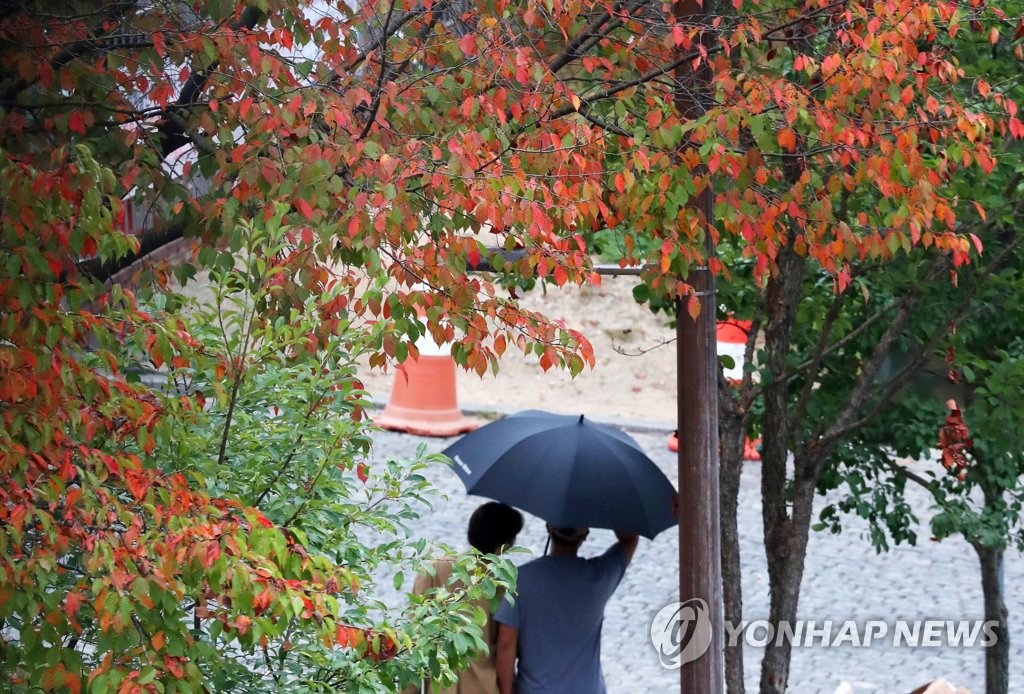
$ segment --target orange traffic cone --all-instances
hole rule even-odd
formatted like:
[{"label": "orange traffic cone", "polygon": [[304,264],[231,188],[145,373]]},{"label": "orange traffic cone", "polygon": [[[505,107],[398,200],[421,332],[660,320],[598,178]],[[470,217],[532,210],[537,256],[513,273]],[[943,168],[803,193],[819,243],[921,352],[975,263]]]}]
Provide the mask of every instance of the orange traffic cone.
[{"label": "orange traffic cone", "polygon": [[374,419],[375,424],[385,429],[405,432],[422,436],[448,437],[474,430],[480,425],[476,422],[463,416],[457,405],[456,384],[456,365],[449,352],[435,345],[429,337],[425,337],[416,343],[420,353],[418,358],[409,357],[397,371],[388,404],[380,415]]},{"label": "orange traffic cone", "polygon": [[753,441],[746,439],[744,449],[743,459],[750,461],[761,461],[761,456],[757,448],[757,446],[761,444],[761,440],[759,437],[757,440]]},{"label": "orange traffic cone", "polygon": [[752,324],[751,321],[738,320],[730,318],[730,319],[716,323],[716,341],[728,343],[745,343]]},{"label": "orange traffic cone", "polygon": [[726,355],[732,358],[734,363],[733,367],[725,369],[725,376],[731,380],[738,380],[742,379],[747,336],[751,325],[750,321],[729,320],[716,323],[716,339],[718,355]]},{"label": "orange traffic cone", "polygon": [[[725,376],[732,381],[738,381],[742,376],[746,342],[751,325],[750,321],[730,319],[716,323],[716,332],[717,354],[726,355],[733,357],[734,367],[725,369]],[[760,460],[760,456],[753,444],[748,439],[745,444],[744,460]],[[667,444],[670,451],[679,451],[678,432],[674,432],[669,436]]]},{"label": "orange traffic cone", "polygon": [[[757,447],[761,441],[760,438],[752,442],[750,439],[745,439],[744,451],[743,456],[743,460],[750,461],[760,461],[761,457]],[[668,451],[677,452],[679,448],[678,432],[674,431],[668,438],[667,443]]]}]

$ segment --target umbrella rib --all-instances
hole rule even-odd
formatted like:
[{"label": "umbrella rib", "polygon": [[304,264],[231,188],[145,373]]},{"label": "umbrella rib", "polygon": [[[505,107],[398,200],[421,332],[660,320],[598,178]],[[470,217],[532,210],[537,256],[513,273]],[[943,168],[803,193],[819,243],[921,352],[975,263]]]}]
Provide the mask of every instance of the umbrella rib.
[{"label": "umbrella rib", "polygon": [[[645,521],[647,526],[646,530],[650,534],[652,525],[648,506],[644,501],[644,499],[637,487],[637,482],[633,474],[632,468],[628,465],[617,455],[615,450],[609,444],[607,438],[602,436],[598,440],[601,446],[610,452],[614,461],[625,473],[626,478],[630,481],[630,489],[636,501],[638,508],[642,509]],[[616,439],[610,439],[616,441],[622,445],[632,448],[632,447]]]}]

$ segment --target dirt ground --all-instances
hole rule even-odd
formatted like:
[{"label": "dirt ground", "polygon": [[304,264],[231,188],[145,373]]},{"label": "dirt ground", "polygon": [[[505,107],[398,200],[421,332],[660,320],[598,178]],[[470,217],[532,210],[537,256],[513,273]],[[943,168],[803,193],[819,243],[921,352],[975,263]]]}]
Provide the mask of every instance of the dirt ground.
[{"label": "dirt ground", "polygon": [[[501,359],[499,374],[480,377],[473,373],[457,372],[458,405],[467,414],[507,413],[525,409],[541,409],[568,414],[584,414],[603,421],[638,423],[665,429],[675,428],[676,396],[676,364],[675,331],[667,326],[667,317],[654,315],[645,305],[638,304],[632,299],[633,277],[605,277],[599,286],[536,289],[521,298],[523,304],[582,332],[594,345],[596,365],[572,379],[567,371],[552,369],[545,373],[540,367],[538,358],[510,348]],[[376,402],[386,403],[395,375],[364,369],[360,375]]]}]

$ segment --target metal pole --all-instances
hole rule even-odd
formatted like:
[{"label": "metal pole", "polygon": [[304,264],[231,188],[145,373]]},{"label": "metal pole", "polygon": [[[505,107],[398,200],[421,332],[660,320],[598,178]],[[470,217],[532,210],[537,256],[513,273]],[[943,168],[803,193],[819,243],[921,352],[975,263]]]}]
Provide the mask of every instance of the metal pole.
[{"label": "metal pole", "polygon": [[[706,265],[690,270],[686,280],[700,298],[701,310],[698,319],[692,320],[681,301],[676,302],[677,338],[679,526],[679,588],[681,602],[698,599],[705,603],[711,627],[711,642],[705,654],[680,667],[681,694],[716,694],[724,692],[724,650],[719,508],[719,471],[715,278]],[[688,62],[676,72],[681,85],[676,94],[676,105],[683,120],[701,117],[709,97],[710,67],[705,61],[695,71]],[[708,27],[708,0],[677,0],[674,5],[675,19]],[[713,192],[708,180],[703,190],[690,204],[710,224],[713,213]],[[714,244],[710,232],[705,232],[705,248],[708,259],[714,255]],[[699,169],[693,174],[708,176],[707,169]]]}]

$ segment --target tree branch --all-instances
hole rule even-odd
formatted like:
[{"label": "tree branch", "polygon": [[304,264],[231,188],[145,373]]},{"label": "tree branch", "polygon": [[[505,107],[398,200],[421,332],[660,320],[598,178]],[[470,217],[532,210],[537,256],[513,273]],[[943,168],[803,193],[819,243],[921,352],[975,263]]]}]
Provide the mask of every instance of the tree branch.
[{"label": "tree branch", "polygon": [[[189,133],[184,115],[188,113],[192,106],[196,105],[204,90],[210,77],[220,64],[216,60],[201,70],[193,70],[182,87],[177,100],[167,111],[167,116],[157,125],[157,132],[161,139],[160,155],[165,158],[181,147],[191,144],[200,145],[193,133]],[[250,5],[243,10],[238,20],[231,24],[231,31],[240,31],[244,29],[252,29],[259,21],[263,13],[254,6]]]},{"label": "tree branch", "polygon": [[[120,38],[115,36],[81,40],[70,45],[55,56],[50,62],[51,69],[55,72],[68,64],[73,60],[82,56],[94,49],[100,49]],[[119,23],[126,13],[137,4],[136,0],[113,2],[102,17],[93,31],[101,30],[107,25]],[[5,105],[12,103],[19,94],[31,85],[29,81],[19,77],[16,81],[0,93],[0,101]],[[13,13],[4,12],[0,11],[0,16]]]},{"label": "tree branch", "polygon": [[[858,419],[852,419],[857,410],[852,409],[852,399],[844,412],[819,440],[821,447],[832,445],[842,437],[867,424],[878,416],[891,399],[899,393],[948,329],[944,324],[935,330],[924,345],[916,351],[915,355],[880,392],[874,405],[868,413]],[[1010,259],[1024,240],[1024,235],[1018,234],[982,272],[984,276],[991,276],[997,273]],[[960,321],[972,311],[971,303],[977,294],[978,283],[965,295],[950,319],[954,323]],[[873,385],[869,380],[865,388],[869,388]],[[863,405],[863,398],[858,408]]]},{"label": "tree branch", "polygon": [[[720,42],[706,46],[703,50],[692,50],[673,61],[633,79],[621,82],[593,95],[581,97],[581,105],[589,105],[609,98],[621,92],[641,85],[668,74],[697,58],[710,56],[724,51],[724,47]],[[843,0],[839,0],[823,7],[819,7],[790,21],[769,29],[762,34],[762,41],[769,40],[775,34],[782,33],[795,26],[805,22],[812,17],[824,13],[829,12],[844,4]],[[575,108],[569,105],[552,112],[549,119],[554,120],[575,112]]]},{"label": "tree branch", "polygon": [[827,351],[828,343],[832,328],[840,314],[847,292],[835,293],[832,303],[827,312],[811,359],[806,362],[804,385],[798,398],[793,420],[799,427],[805,420],[806,411],[814,389],[815,380],[820,371],[821,364]]},{"label": "tree branch", "polygon": [[898,465],[888,457],[885,457],[885,463],[888,468],[896,474],[912,481],[930,492],[934,491],[934,481],[930,481],[918,474],[902,466]]},{"label": "tree branch", "polygon": [[386,51],[389,27],[395,8],[395,2],[392,0],[389,4],[387,12],[385,16],[380,43],[381,58],[374,98],[364,127],[356,139],[363,140],[369,132],[375,119],[380,106],[384,80],[388,70],[388,64]]}]

